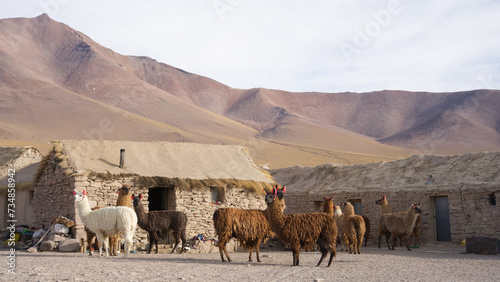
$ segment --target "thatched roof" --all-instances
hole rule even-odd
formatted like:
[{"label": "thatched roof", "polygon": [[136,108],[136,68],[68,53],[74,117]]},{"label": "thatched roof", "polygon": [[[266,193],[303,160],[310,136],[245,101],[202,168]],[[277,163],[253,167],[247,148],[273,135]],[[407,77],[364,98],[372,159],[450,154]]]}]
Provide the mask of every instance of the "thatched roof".
[{"label": "thatched roof", "polygon": [[[66,140],[54,142],[54,153],[61,161],[61,165],[66,167],[68,174],[75,173],[91,174],[109,177],[120,175],[131,175],[138,176],[141,182],[151,185],[181,185],[188,186],[195,183],[210,185],[239,185],[261,190],[270,187],[274,182],[269,174],[261,170],[255,165],[244,147],[229,145],[212,145],[189,143],[161,142],[141,142],[94,140]],[[120,149],[125,149],[125,163],[124,168],[119,168],[120,158]]]},{"label": "thatched roof", "polygon": [[35,147],[0,147],[0,193],[5,193],[7,190],[8,179],[10,178],[8,174],[10,169],[14,169],[15,173],[14,178],[17,190],[32,188],[32,182],[37,170],[37,168],[42,157],[41,153]]},{"label": "thatched roof", "polygon": [[[385,162],[351,165],[326,164],[315,167],[293,167],[270,171],[275,180],[282,185],[287,185],[289,192],[295,192],[315,194],[327,194],[331,192],[348,191],[376,191],[410,189],[434,189],[456,187],[458,188],[465,183],[471,186],[477,185],[500,186],[500,152],[484,152],[471,154],[448,156],[416,155],[409,158],[390,162]],[[432,175],[431,179],[427,178]]]}]

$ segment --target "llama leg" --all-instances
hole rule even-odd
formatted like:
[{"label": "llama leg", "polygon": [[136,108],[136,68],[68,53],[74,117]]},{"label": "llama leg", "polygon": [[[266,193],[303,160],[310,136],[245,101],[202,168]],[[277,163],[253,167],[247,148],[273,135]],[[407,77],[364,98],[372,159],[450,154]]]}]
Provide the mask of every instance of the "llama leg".
[{"label": "llama leg", "polygon": [[410,241],[408,236],[405,241],[406,246],[408,251],[411,251],[410,246]]},{"label": "llama leg", "polygon": [[397,245],[398,237],[399,236],[392,236],[392,250],[395,250],[395,245]]},{"label": "llama leg", "polygon": [[124,242],[125,248],[125,252],[124,257],[128,257],[129,253],[130,253],[130,249],[132,245],[133,241],[133,232],[123,232],[123,236],[125,243]]},{"label": "llama leg", "polygon": [[249,250],[249,262],[252,262],[252,255],[253,247],[250,247]]},{"label": "llama leg", "polygon": [[180,252],[181,254],[184,250],[185,245],[186,247],[186,230],[185,228],[181,230],[180,236],[182,244],[181,248],[181,252]]},{"label": "llama leg", "polygon": [[221,260],[222,262],[226,262],[224,258],[224,254],[222,253],[226,253],[226,255],[230,263],[229,255],[228,257],[227,254],[225,247],[226,246],[226,242],[224,241],[219,241],[218,244]]},{"label": "llama leg", "polygon": [[298,266],[299,264],[299,258],[300,248],[300,244],[296,245],[294,245],[292,246],[293,260],[293,265],[291,266]]},{"label": "llama leg", "polygon": [[391,234],[387,232],[386,231],[385,236],[387,245],[389,249],[391,249],[389,243],[389,241]]},{"label": "llama leg", "polygon": [[[178,245],[180,242],[180,236],[179,232],[175,232],[174,230],[173,235],[175,239],[175,244],[171,252],[172,253],[176,250]],[[181,251],[182,253],[182,250]]]},{"label": "llama leg", "polygon": [[256,247],[256,251],[257,261],[260,262],[261,262],[260,257],[259,251],[259,247],[261,242],[261,239],[258,239]]},{"label": "llama leg", "polygon": [[329,261],[327,267],[331,267],[330,266],[333,260],[333,257],[337,256],[336,255],[336,249],[334,245],[330,252],[330,256]]},{"label": "llama leg", "polygon": [[99,257],[103,256],[102,255],[102,250],[103,246],[105,249],[107,246],[107,242],[103,234],[99,232],[100,233],[96,233],[96,237],[99,242],[100,242],[99,249]]},{"label": "llama leg", "polygon": [[147,253],[148,254],[150,254],[153,246],[153,239],[154,241],[153,233],[151,232],[149,232],[149,249]]},{"label": "llama leg", "polygon": [[326,248],[321,244],[321,242],[318,243],[320,243],[319,247],[320,247],[321,255],[320,259],[317,265],[315,266],[320,266],[320,265],[326,256],[327,256],[328,252]]}]

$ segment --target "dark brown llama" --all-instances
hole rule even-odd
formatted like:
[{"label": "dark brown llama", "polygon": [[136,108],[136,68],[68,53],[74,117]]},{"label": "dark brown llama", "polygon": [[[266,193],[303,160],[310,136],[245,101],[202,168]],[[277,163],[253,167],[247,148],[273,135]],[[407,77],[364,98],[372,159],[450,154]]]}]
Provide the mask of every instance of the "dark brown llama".
[{"label": "dark brown llama", "polygon": [[175,244],[171,252],[172,254],[176,249],[181,240],[182,242],[180,254],[185,250],[186,238],[186,227],[188,219],[185,213],[178,211],[172,211],[166,210],[145,212],[141,202],[142,196],[140,193],[139,196],[132,195],[134,209],[137,215],[138,225],[149,233],[149,238],[150,242],[149,247],[148,254],[151,253],[152,247],[154,242],[156,246],[156,253],[158,253],[158,242],[160,238],[165,238],[170,230],[172,230],[175,240]]}]

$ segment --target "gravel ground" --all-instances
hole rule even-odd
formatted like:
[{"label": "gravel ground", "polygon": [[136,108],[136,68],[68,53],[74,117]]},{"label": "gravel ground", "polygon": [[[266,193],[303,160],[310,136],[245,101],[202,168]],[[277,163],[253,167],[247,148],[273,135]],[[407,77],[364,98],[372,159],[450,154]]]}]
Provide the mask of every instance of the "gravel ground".
[{"label": "gravel ground", "polygon": [[279,251],[261,250],[261,263],[248,262],[248,253],[241,251],[230,253],[233,263],[221,263],[219,254],[214,247],[211,253],[162,254],[131,253],[129,258],[117,257],[90,257],[81,253],[70,253],[48,252],[28,253],[24,251],[16,251],[16,274],[9,274],[7,265],[9,252],[4,249],[0,250],[0,257],[4,257],[3,270],[0,274],[0,281],[110,281],[114,280],[127,281],[296,281],[474,281],[500,281],[500,256],[491,256],[471,254],[465,254],[465,248],[451,243],[438,243],[425,245],[410,252],[401,247],[392,252],[386,248],[378,249],[374,243],[362,249],[362,255],[354,255],[339,251],[330,268],[325,260],[320,267],[315,267],[320,257],[320,252],[300,252],[300,266],[291,268],[292,256],[291,251]]}]

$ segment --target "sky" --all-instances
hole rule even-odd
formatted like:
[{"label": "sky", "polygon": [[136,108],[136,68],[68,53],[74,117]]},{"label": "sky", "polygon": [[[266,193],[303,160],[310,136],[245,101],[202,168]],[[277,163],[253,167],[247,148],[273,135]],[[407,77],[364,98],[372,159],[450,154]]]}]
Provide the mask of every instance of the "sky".
[{"label": "sky", "polygon": [[98,43],[123,55],[146,56],[189,72],[208,77],[234,88],[246,89],[259,87],[297,92],[367,92],[387,89],[396,90],[439,92],[452,92],[484,88],[500,90],[500,1],[468,0],[420,0],[351,1],[343,0],[168,0],[122,1],[106,0],[0,0],[0,18],[31,17],[46,13],[53,19],[85,34]]}]

